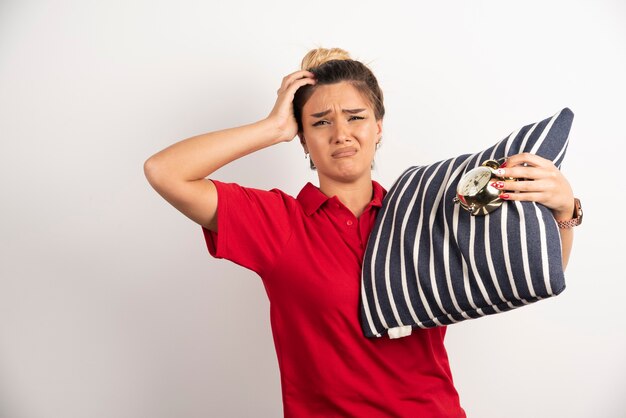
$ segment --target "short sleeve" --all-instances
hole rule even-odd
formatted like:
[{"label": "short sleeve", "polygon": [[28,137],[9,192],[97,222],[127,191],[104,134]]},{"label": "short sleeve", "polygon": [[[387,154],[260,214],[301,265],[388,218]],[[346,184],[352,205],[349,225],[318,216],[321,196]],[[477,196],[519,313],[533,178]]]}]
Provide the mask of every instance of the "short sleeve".
[{"label": "short sleeve", "polygon": [[214,232],[202,227],[208,251],[213,257],[227,259],[256,272],[260,275],[274,264],[275,260],[282,252],[284,246],[291,234],[292,227],[290,219],[296,204],[295,199],[279,190],[275,189],[269,191],[243,187],[237,184],[220,182],[212,180],[217,190],[218,196],[218,207],[217,212],[218,232]]}]

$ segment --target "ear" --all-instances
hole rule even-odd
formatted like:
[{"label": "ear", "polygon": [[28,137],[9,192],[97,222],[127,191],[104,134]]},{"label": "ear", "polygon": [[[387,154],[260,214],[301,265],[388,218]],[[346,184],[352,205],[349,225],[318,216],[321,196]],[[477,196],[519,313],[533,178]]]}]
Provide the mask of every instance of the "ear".
[{"label": "ear", "polygon": [[380,119],[376,121],[377,131],[377,142],[379,142],[380,141],[382,137],[383,125],[383,119]]},{"label": "ear", "polygon": [[305,152],[305,153],[309,153],[308,147],[307,147],[305,138],[303,134],[303,132],[299,131],[298,134],[299,140],[300,138],[300,142]]}]

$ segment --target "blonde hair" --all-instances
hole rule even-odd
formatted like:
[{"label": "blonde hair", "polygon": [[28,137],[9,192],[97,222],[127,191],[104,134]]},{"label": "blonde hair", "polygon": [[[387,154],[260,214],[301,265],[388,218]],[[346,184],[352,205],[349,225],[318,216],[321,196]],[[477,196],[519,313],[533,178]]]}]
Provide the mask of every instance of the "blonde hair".
[{"label": "blonde hair", "polygon": [[306,54],[302,60],[301,65],[301,70],[308,70],[312,68],[318,67],[326,62],[333,60],[350,60],[351,58],[350,54],[346,51],[340,48],[318,48],[311,50]]}]

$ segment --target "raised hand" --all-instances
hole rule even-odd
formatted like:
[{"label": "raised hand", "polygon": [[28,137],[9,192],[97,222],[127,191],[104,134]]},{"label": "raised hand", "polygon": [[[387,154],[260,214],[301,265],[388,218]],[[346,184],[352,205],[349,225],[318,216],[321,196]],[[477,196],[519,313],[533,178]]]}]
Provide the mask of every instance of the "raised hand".
[{"label": "raised hand", "polygon": [[283,78],[281,86],[277,91],[278,96],[274,106],[267,119],[271,121],[278,130],[279,134],[279,139],[286,142],[290,141],[298,134],[298,127],[293,110],[293,101],[296,91],[301,87],[308,84],[314,85],[316,81],[312,72],[304,70],[301,70],[288,75]]}]

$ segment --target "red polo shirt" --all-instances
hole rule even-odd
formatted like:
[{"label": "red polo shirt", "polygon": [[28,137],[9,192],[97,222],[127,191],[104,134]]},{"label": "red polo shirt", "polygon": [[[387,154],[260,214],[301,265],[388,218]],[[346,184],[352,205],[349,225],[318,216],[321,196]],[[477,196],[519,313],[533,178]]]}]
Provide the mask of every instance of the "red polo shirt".
[{"label": "red polo shirt", "polygon": [[466,417],[454,387],[444,344],[445,328],[417,329],[410,336],[393,340],[386,337],[370,339],[363,336],[359,319],[359,306],[361,267],[366,244],[385,192],[377,182],[373,182],[373,199],[358,219],[334,196],[329,198],[309,182],[295,198],[277,189],[266,191],[215,181],[218,194],[218,234],[203,229],[209,251],[214,257],[228,259],[257,273],[263,281],[270,303],[271,326],[280,370],[284,412],[285,417],[420,417]]}]

